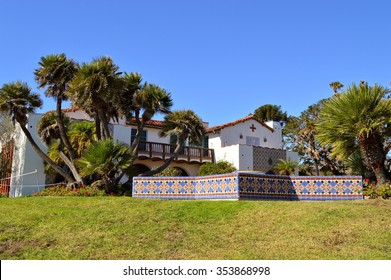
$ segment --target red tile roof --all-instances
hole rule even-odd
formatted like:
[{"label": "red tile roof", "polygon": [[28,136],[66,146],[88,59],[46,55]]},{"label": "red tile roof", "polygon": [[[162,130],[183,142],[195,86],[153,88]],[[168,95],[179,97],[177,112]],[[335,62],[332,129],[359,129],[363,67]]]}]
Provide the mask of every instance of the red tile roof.
[{"label": "red tile roof", "polygon": [[[160,128],[163,127],[164,123],[164,121],[154,120],[149,120],[151,121],[147,121],[146,124],[147,127],[156,127]],[[135,118],[132,118],[132,121],[128,122],[126,122],[126,125],[136,125],[136,121]]]},{"label": "red tile roof", "polygon": [[249,116],[236,120],[231,122],[216,126],[211,127],[206,130],[208,133],[211,132],[218,131],[222,129],[227,127],[237,125],[235,124],[243,123],[249,120],[253,120],[257,122],[266,128],[274,132],[274,129],[265,124],[264,122],[258,119],[253,115],[249,115]]}]

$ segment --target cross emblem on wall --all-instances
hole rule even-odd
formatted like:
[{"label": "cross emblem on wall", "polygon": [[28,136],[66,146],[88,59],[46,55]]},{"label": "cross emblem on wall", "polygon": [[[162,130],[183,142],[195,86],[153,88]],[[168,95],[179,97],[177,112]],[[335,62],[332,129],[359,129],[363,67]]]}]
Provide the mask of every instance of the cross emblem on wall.
[{"label": "cross emblem on wall", "polygon": [[252,130],[253,133],[256,129],[256,128],[253,123],[251,127],[250,125],[250,129]]}]

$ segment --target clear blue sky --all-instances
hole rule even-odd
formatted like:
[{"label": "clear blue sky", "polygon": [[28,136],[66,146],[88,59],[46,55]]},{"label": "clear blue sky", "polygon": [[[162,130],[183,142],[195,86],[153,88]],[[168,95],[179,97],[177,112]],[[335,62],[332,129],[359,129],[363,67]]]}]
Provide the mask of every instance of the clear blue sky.
[{"label": "clear blue sky", "polygon": [[[298,115],[310,105],[332,94],[329,83],[337,80],[346,85],[362,80],[387,86],[391,80],[391,25],[390,21],[391,1],[384,0],[352,1],[335,0],[319,1],[294,1],[230,0],[220,1],[204,0],[190,1],[168,0],[128,0],[78,0],[37,1],[0,0],[0,86],[11,81],[24,80],[37,92],[44,93],[36,88],[33,73],[41,56],[62,52],[79,62],[89,62],[94,56],[110,55],[123,71],[141,73],[146,81],[160,85],[172,93],[175,109],[191,109],[212,125],[216,125],[244,117],[260,106],[268,103],[279,105],[291,115]],[[54,102],[44,98],[44,106],[39,112],[54,109]]]}]

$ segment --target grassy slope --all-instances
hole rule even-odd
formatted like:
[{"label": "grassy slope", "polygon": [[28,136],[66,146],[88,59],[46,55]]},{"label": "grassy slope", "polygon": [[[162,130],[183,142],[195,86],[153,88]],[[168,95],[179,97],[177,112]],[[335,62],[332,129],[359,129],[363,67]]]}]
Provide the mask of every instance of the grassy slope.
[{"label": "grassy slope", "polygon": [[0,199],[0,259],[391,259],[391,201],[315,202],[268,202],[246,201],[171,201],[134,199],[126,197],[64,198],[31,197],[14,199]]}]

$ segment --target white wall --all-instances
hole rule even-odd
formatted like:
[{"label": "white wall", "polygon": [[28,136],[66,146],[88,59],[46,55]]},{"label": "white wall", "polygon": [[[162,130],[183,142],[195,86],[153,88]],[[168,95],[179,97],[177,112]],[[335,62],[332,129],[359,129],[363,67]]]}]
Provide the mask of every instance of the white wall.
[{"label": "white wall", "polygon": [[131,142],[131,127],[123,125],[114,125],[113,138],[117,140],[121,143],[128,144],[126,145],[131,145],[130,140]]},{"label": "white wall", "polygon": [[[236,124],[232,126],[226,127],[217,132],[218,134],[209,133],[209,147],[211,148],[218,149],[218,146],[223,147],[239,144],[246,145],[246,136],[259,138],[260,142],[260,146],[264,147],[282,149],[282,134],[281,127],[278,122],[274,123],[276,130],[272,131],[254,120],[248,120],[244,122]],[[253,124],[256,129],[253,132],[251,128]],[[219,136],[220,140],[215,139]]]},{"label": "white wall", "polygon": [[220,161],[222,160],[227,161],[231,163],[240,171],[253,171],[253,146],[244,145],[236,144],[238,145],[233,145],[221,148],[215,150],[216,161]]},{"label": "white wall", "polygon": [[251,171],[254,169],[253,166],[253,158],[254,160],[253,152],[253,148],[252,146],[244,145],[239,145],[239,165],[238,170],[243,171]]},{"label": "white wall", "polygon": [[[43,160],[39,157],[27,139],[18,124],[17,126],[17,132],[15,138],[15,151],[12,169],[12,175],[10,191],[10,197],[16,197],[24,195],[30,195],[42,189],[45,182],[45,177]],[[41,148],[44,153],[46,153],[47,149],[42,143],[36,131],[37,124],[42,116],[41,114],[29,114],[27,127],[36,143]],[[34,173],[29,175],[23,175],[27,173]]]}]

